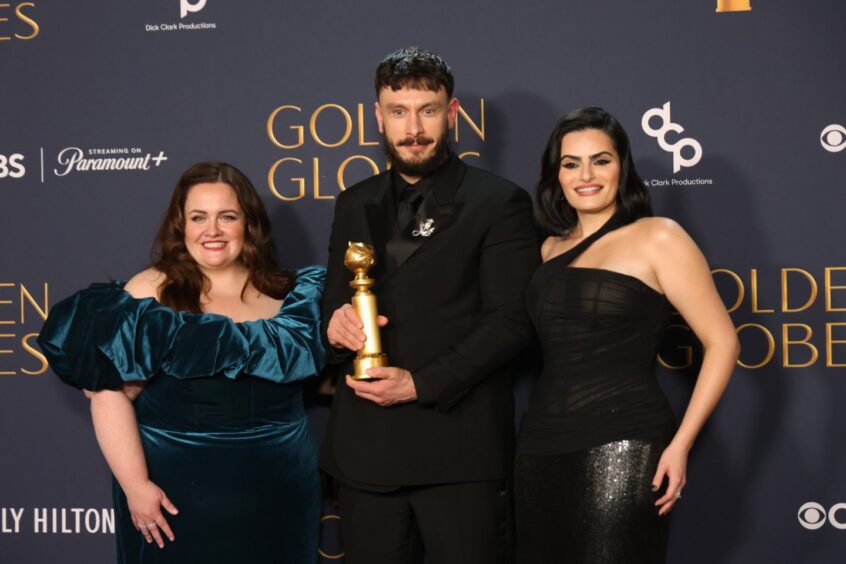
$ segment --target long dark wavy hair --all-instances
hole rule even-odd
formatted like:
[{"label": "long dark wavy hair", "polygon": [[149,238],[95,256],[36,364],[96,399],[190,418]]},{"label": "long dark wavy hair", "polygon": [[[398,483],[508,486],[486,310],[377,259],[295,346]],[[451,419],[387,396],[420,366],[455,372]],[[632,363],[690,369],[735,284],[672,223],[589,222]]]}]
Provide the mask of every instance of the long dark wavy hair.
[{"label": "long dark wavy hair", "polygon": [[272,238],[270,222],[263,204],[255,189],[247,177],[233,165],[217,162],[202,162],[194,165],[184,172],[177,183],[155,239],[153,267],[165,274],[165,279],[158,288],[160,302],[178,311],[201,313],[200,299],[202,294],[210,290],[210,282],[188,251],[185,242],[185,219],[184,209],[187,196],[192,187],[198,184],[222,182],[233,188],[245,219],[245,231],[243,248],[239,260],[249,273],[241,294],[241,299],[250,283],[260,292],[275,299],[283,299],[295,282],[293,273],[281,270],[277,264],[275,243]]},{"label": "long dark wavy hair", "polygon": [[642,179],[636,171],[627,134],[618,121],[604,109],[597,107],[587,107],[570,112],[558,121],[551,134],[542,155],[540,180],[537,185],[534,198],[535,216],[537,223],[546,235],[566,236],[577,224],[578,218],[575,210],[563,196],[562,187],[558,179],[561,163],[561,146],[563,138],[567,133],[592,129],[603,131],[611,138],[620,160],[620,174],[618,191],[616,196],[617,212],[626,224],[641,218],[653,215],[649,193]]}]

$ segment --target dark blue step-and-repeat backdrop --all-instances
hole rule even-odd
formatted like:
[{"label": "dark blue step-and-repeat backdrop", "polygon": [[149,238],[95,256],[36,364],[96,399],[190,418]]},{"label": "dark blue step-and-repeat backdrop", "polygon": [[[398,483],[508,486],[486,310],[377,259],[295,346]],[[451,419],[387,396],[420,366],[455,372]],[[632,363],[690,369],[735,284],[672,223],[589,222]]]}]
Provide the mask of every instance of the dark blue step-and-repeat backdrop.
[{"label": "dark blue step-and-repeat backdrop", "polygon": [[[467,160],[533,189],[542,148],[556,118],[577,106],[601,105],[617,116],[630,133],[637,162],[653,196],[657,213],[679,220],[704,249],[743,346],[734,380],[692,452],[686,495],[673,514],[669,561],[675,564],[756,563],[841,563],[846,552],[846,278],[844,173],[846,169],[846,4],[839,0],[638,0],[359,2],[241,2],[233,0],[158,0],[141,2],[9,0],[0,4],[0,394],[0,562],[12,564],[59,562],[90,564],[113,562],[113,531],[108,470],[97,448],[83,394],[57,383],[34,341],[46,313],[56,301],[93,281],[128,277],[148,264],[152,239],[173,184],[185,167],[199,160],[226,160],[252,177],[270,211],[283,262],[291,267],[324,262],[335,196],[340,190],[386,167],[373,114],[372,74],[386,52],[417,44],[442,54],[454,69],[461,110],[452,145]],[[683,319],[676,317],[660,358],[662,383],[679,411],[685,408],[701,353]],[[343,561],[336,517],[327,503],[323,526],[322,562]],[[328,415],[323,401],[314,400],[310,415],[318,436]],[[531,378],[516,385],[518,411],[524,406]]]}]

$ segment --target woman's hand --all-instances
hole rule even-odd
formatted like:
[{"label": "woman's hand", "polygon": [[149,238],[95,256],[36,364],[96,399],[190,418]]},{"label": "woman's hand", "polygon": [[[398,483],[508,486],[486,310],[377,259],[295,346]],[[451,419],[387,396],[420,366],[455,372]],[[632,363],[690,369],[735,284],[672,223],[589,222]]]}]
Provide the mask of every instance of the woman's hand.
[{"label": "woman's hand", "polygon": [[134,408],[129,395],[123,390],[102,390],[97,392],[85,391],[86,395],[91,399],[91,411],[97,440],[113,474],[125,493],[133,525],[141,532],[148,543],[155,540],[160,549],[164,547],[162,533],[173,542],[174,536],[162,511],[162,507],[173,516],[179,512],[159,487],[150,481]]},{"label": "woman's hand", "polygon": [[172,542],[175,538],[173,533],[163,513],[162,508],[172,515],[178,515],[178,510],[167,497],[164,491],[150,480],[146,480],[125,489],[128,506],[134,526],[141,532],[148,543],[154,540],[161,549],[164,545],[162,533]]},{"label": "woman's hand", "polygon": [[688,449],[671,443],[663,452],[659,461],[655,475],[652,481],[652,491],[658,491],[666,477],[668,484],[665,494],[654,503],[659,507],[659,516],[667,514],[677,502],[686,483],[686,470],[688,454]]}]

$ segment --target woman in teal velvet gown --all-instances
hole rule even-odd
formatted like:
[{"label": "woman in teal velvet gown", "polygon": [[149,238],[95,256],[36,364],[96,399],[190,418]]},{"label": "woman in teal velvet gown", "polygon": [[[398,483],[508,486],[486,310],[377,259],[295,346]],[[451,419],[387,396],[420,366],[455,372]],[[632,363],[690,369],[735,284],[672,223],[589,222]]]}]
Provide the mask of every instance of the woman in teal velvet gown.
[{"label": "woman in teal velvet gown", "polygon": [[303,405],[300,381],[319,372],[325,361],[319,334],[319,303],[325,272],[318,266],[285,273],[276,266],[268,216],[250,181],[234,167],[221,163],[202,163],[192,166],[179,180],[157,237],[158,260],[126,283],[97,283],[54,306],[38,340],[54,372],[67,383],[82,389],[89,396],[96,436],[113,474],[118,563],[306,563],[316,561],[320,495],[315,452]]}]

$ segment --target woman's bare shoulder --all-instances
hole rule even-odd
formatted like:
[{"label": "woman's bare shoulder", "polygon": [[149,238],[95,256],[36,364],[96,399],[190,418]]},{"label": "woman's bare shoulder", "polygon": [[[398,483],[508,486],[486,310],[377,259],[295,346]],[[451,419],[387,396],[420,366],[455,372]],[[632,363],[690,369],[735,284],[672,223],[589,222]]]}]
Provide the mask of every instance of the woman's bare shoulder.
[{"label": "woman's bare shoulder", "polygon": [[158,290],[165,277],[164,273],[155,268],[151,267],[140,272],[133,276],[127,283],[124,290],[137,299],[148,298],[158,298]]},{"label": "woman's bare shoulder", "polygon": [[695,242],[679,223],[670,218],[662,217],[651,217],[638,220],[633,225],[637,231],[637,237],[645,252],[654,259],[656,264],[672,261],[683,264],[685,260],[699,257],[701,252]]},{"label": "woman's bare shoulder", "polygon": [[627,226],[630,236],[634,241],[659,250],[663,247],[689,244],[691,240],[689,236],[681,226],[677,222],[672,219],[664,217],[646,217],[638,220]]},{"label": "woman's bare shoulder", "polygon": [[650,217],[645,217],[638,220],[631,224],[632,229],[650,238],[656,237],[657,238],[678,236],[685,233],[683,228],[674,220],[666,217],[654,216]]}]

